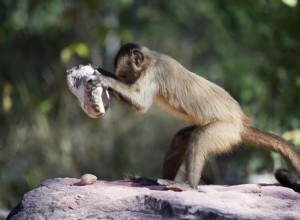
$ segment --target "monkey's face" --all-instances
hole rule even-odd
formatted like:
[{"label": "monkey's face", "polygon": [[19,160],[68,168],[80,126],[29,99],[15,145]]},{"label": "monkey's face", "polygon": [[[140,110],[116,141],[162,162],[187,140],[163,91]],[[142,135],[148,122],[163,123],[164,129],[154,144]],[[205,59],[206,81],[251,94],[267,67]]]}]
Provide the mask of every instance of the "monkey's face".
[{"label": "monkey's face", "polygon": [[129,58],[127,57],[123,57],[121,61],[118,64],[115,71],[116,74],[122,82],[130,84],[136,83],[134,82],[140,77],[141,73],[135,70]]},{"label": "monkey's face", "polygon": [[89,116],[93,118],[97,118],[101,116],[105,113],[108,108],[110,103],[109,100],[109,95],[106,89],[104,89],[100,86],[92,88],[87,88],[87,82],[90,80],[95,80],[95,79],[99,73],[90,65],[82,66],[84,65],[80,65],[67,70],[67,83],[70,90],[73,94],[77,97],[83,111]]},{"label": "monkey's face", "polygon": [[141,75],[142,73],[145,69],[145,58],[142,49],[139,45],[129,43],[121,47],[116,56],[114,62],[116,75],[124,82],[129,84],[133,84]]}]

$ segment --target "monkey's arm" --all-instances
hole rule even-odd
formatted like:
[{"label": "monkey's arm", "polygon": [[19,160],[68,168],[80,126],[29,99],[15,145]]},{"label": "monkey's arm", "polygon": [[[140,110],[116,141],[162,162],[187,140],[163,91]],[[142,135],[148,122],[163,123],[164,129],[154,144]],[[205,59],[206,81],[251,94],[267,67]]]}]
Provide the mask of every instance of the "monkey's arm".
[{"label": "monkey's arm", "polygon": [[95,67],[95,70],[98,70],[96,71],[107,77],[113,78],[114,79],[120,81],[120,78],[116,75],[115,74],[103,69],[99,67]]},{"label": "monkey's arm", "polygon": [[[94,65],[89,65],[93,67],[99,77],[97,80],[92,80],[88,82],[91,88],[95,88],[98,84],[102,85],[104,88],[105,80],[101,79],[101,74],[103,78],[104,76],[109,82],[109,78],[112,78],[112,81],[115,81],[125,85],[126,86],[130,89],[130,87],[138,87],[137,85],[129,84],[122,82],[122,80],[115,74],[99,67]],[[115,89],[106,86],[108,90],[108,92],[116,98],[123,102],[127,103],[129,106],[132,103],[128,97],[128,95],[124,95],[123,92],[119,92]],[[132,95],[132,92],[130,92],[130,95]]]},{"label": "monkey's arm", "polygon": [[100,69],[100,73],[97,77],[96,82],[88,82],[90,83],[94,83],[98,84],[103,87],[107,88],[109,92],[116,96],[139,112],[144,113],[150,108],[152,104],[157,91],[157,85],[149,80],[150,79],[141,78],[132,84],[128,84],[121,81],[117,78],[102,74],[102,72]]}]

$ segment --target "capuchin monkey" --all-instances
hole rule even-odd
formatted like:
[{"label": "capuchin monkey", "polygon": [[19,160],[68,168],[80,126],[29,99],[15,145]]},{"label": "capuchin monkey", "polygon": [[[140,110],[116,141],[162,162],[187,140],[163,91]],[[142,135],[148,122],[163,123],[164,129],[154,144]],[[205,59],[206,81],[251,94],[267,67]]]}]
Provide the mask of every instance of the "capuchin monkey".
[{"label": "capuchin monkey", "polygon": [[[94,81],[88,82],[107,88],[114,95],[140,113],[145,113],[154,103],[179,118],[189,122],[192,126],[180,130],[175,136],[170,148],[165,157],[163,171],[163,178],[179,180],[187,183],[193,188],[197,188],[205,162],[208,156],[212,154],[218,154],[230,151],[241,143],[251,146],[259,147],[280,153],[284,157],[289,160],[299,173],[300,171],[300,157],[292,145],[281,138],[253,127],[248,117],[245,116],[238,103],[232,96],[222,88],[217,85],[194,73],[189,71],[178,62],[169,56],[150,50],[147,48],[134,43],[128,43],[121,47],[116,56],[114,62],[116,77],[112,77],[106,74],[100,74],[98,78]],[[185,167],[185,171],[178,175],[178,169],[182,163]]]}]

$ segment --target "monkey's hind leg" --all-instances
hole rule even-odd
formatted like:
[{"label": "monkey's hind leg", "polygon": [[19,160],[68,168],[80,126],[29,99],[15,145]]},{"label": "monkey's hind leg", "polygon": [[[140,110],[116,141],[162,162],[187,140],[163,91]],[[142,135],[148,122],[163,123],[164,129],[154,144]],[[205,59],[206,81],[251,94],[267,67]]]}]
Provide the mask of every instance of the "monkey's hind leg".
[{"label": "monkey's hind leg", "polygon": [[241,141],[240,132],[240,128],[237,124],[232,123],[217,121],[198,128],[193,130],[190,136],[187,152],[187,157],[185,162],[187,169],[186,178],[187,182],[192,188],[196,188],[200,180],[203,167],[207,158],[210,154],[223,153],[229,151]]},{"label": "monkey's hind leg", "polygon": [[190,137],[191,132],[198,127],[194,126],[190,126],[182,129],[177,132],[173,138],[170,146],[169,149],[164,158],[163,169],[163,173],[162,178],[165,179],[171,180],[175,180],[179,182],[185,182],[185,175],[186,177],[185,170],[183,170],[179,171],[180,166],[182,165],[186,155],[188,144]]}]

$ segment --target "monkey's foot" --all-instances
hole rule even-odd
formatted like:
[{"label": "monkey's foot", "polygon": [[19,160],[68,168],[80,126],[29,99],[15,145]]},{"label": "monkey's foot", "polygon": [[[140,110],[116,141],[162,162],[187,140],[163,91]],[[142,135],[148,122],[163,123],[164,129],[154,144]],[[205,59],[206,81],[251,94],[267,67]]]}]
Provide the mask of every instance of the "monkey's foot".
[{"label": "monkey's foot", "polygon": [[141,184],[141,185],[146,186],[158,185],[157,180],[152,179],[144,177],[141,177],[137,175],[131,174],[130,174],[126,173],[128,174],[124,174],[123,178],[126,180],[131,180]]},{"label": "monkey's foot", "polygon": [[131,174],[124,174],[124,179],[131,180],[141,184],[141,185],[146,186],[150,186],[157,185],[165,187],[166,189],[178,192],[190,190],[196,190],[190,187],[191,186],[187,184],[165,179],[157,179],[157,180],[139,176]]},{"label": "monkey's foot", "polygon": [[177,182],[175,181],[163,179],[157,179],[158,186],[159,185],[163,186],[170,190],[177,191],[184,191],[191,190],[196,191],[196,189],[191,188],[189,184]]}]

